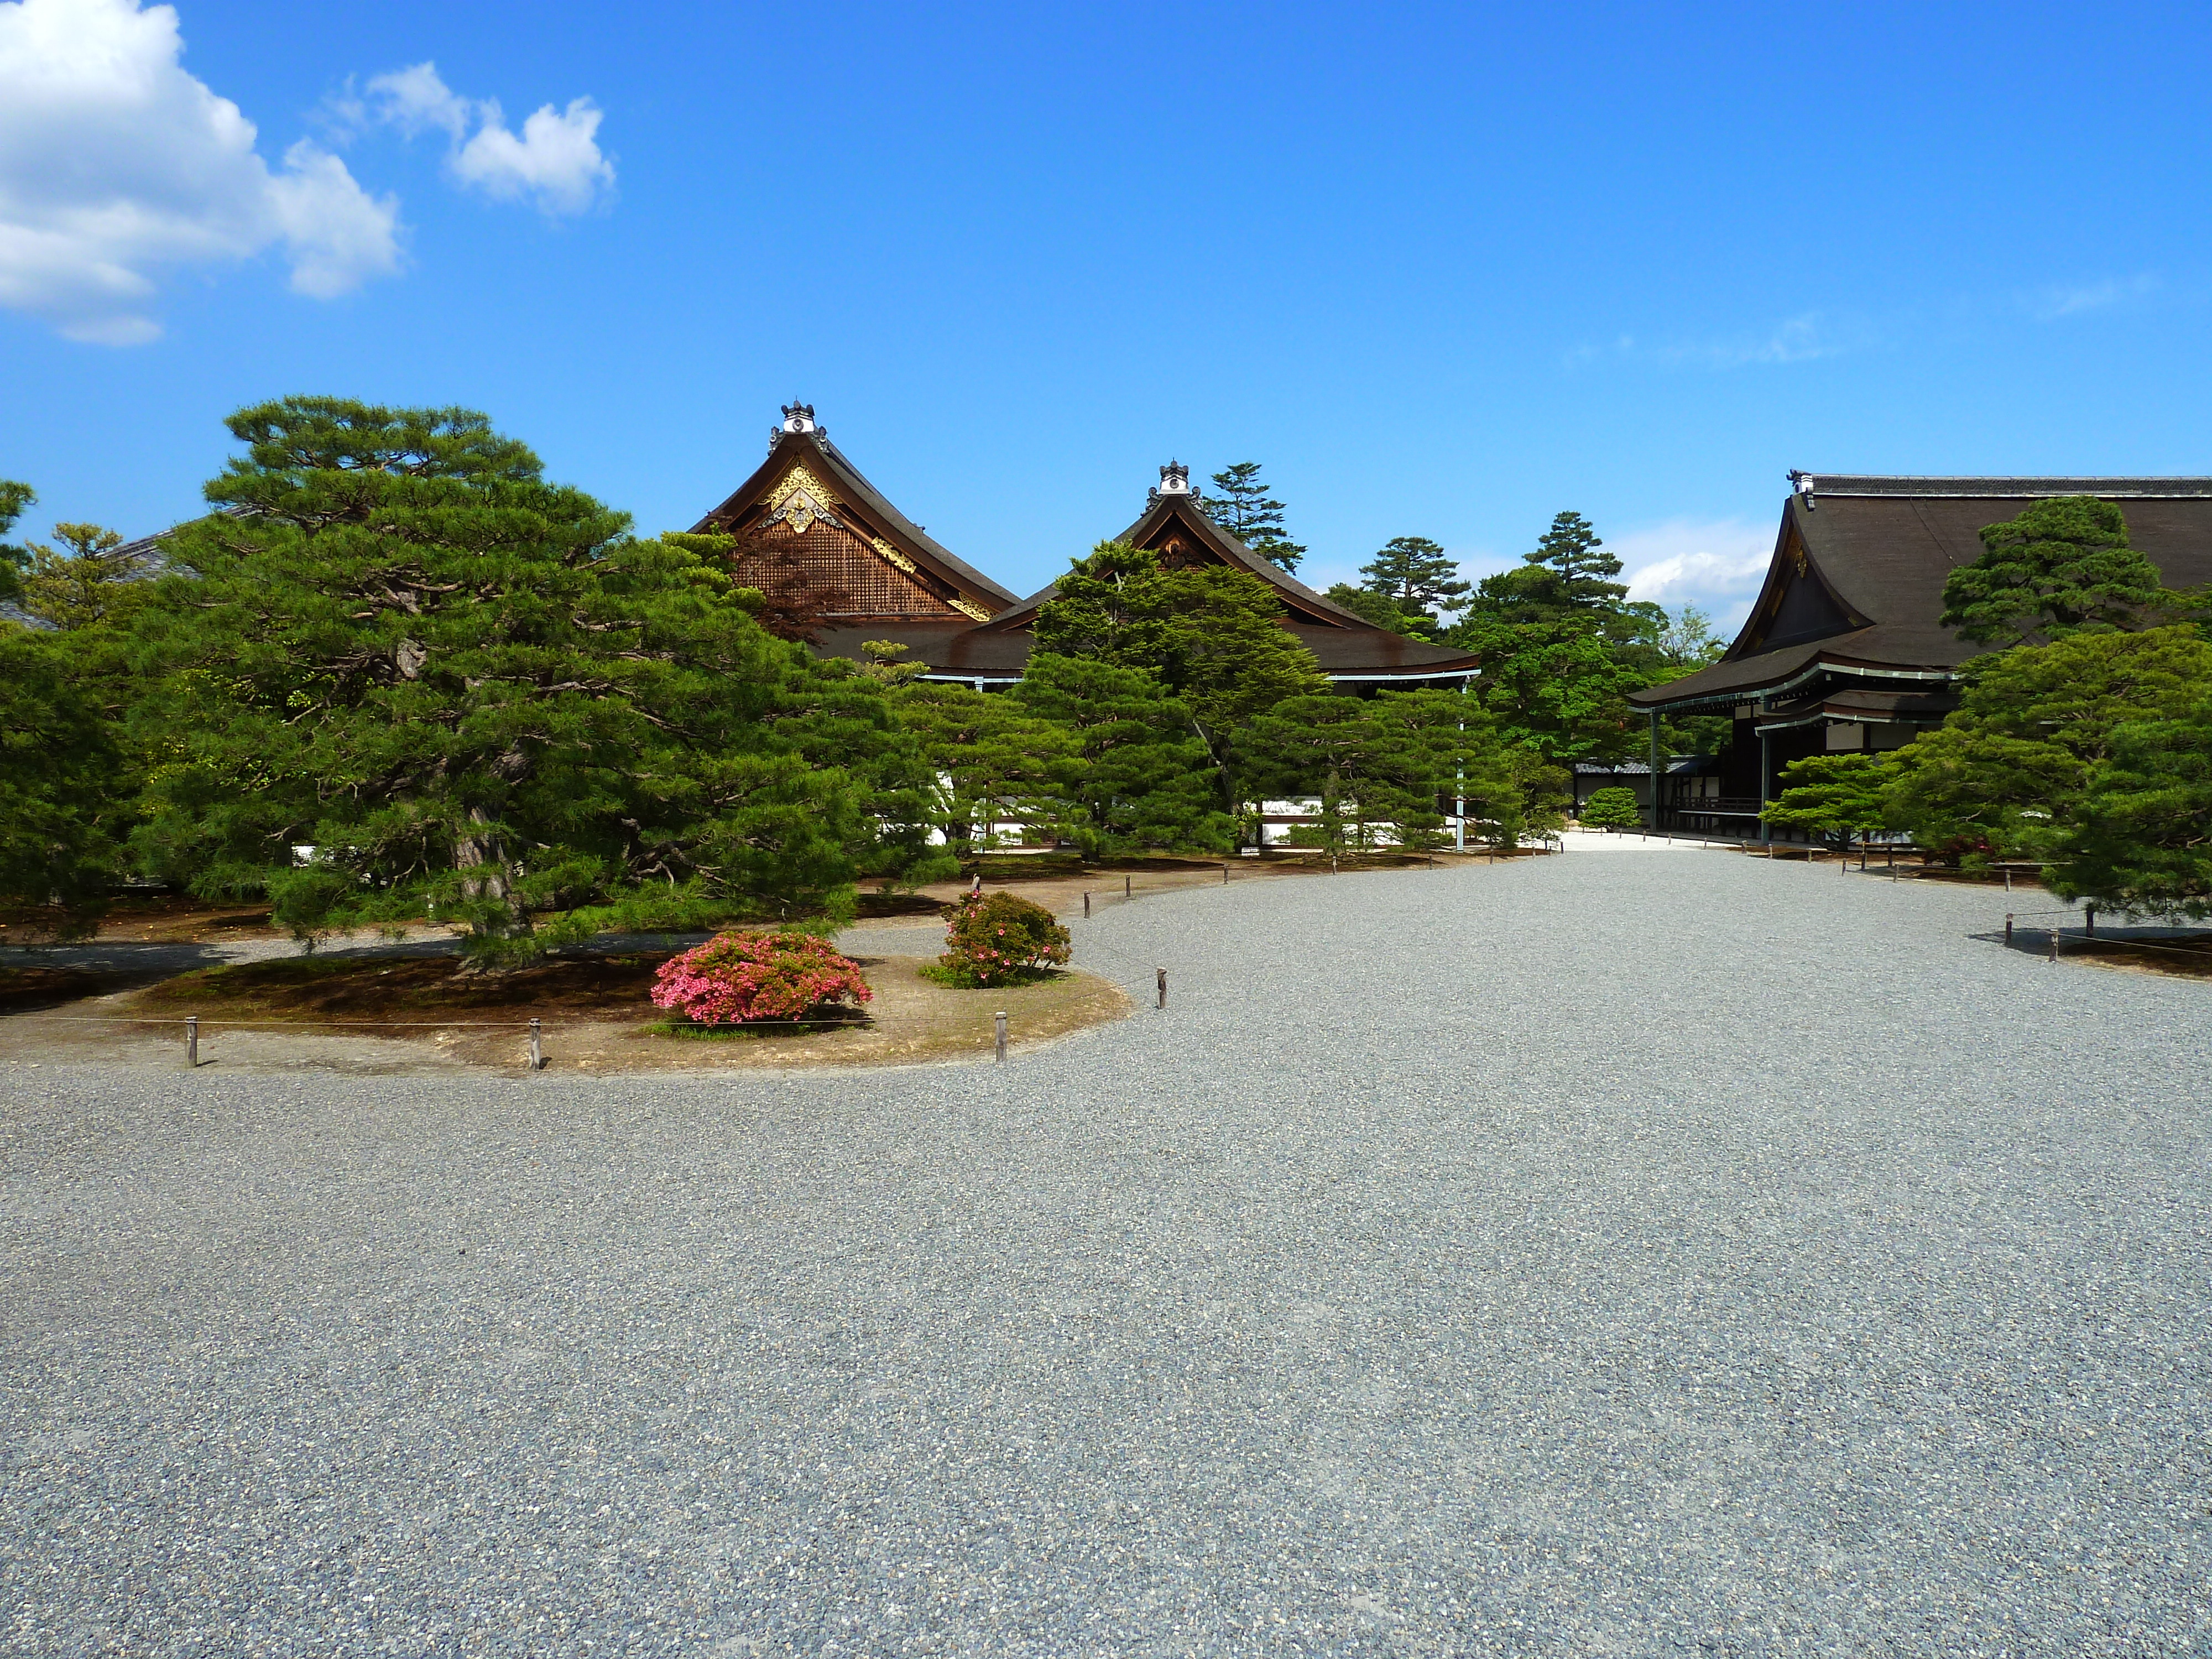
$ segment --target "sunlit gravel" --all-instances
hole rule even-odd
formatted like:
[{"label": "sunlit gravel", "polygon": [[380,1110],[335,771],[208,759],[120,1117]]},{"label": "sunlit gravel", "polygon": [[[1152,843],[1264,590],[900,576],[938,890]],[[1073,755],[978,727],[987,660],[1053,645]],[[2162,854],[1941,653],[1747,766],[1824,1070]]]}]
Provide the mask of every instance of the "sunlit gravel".
[{"label": "sunlit gravel", "polygon": [[[1080,962],[1138,987],[1135,1018],[993,1066],[727,1080],[574,1076],[465,1080],[0,1066],[1,1337],[0,1642],[20,1654],[936,1654],[2184,1655],[2212,1650],[2212,1243],[2206,1138],[2212,985],[2044,960],[1996,945],[2005,898],[1710,852],[1577,849],[1514,866],[1232,884],[1112,906],[1078,929]],[[1152,967],[1170,969],[1169,1010],[1150,1008]]]}]

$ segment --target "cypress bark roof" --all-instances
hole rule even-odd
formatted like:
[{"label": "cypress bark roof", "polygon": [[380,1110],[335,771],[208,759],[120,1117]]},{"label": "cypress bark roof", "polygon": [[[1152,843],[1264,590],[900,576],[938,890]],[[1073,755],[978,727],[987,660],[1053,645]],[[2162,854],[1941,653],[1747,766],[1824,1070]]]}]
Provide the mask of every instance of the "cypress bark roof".
[{"label": "cypress bark roof", "polygon": [[1649,710],[1771,690],[1818,668],[1905,680],[1946,681],[1960,664],[1990,647],[1963,642],[1940,624],[1944,583],[1951,570],[1981,556],[1980,529],[2015,516],[2033,500],[2085,494],[2122,503],[2132,544],[2159,568],[2168,587],[2187,587],[2212,580],[2212,478],[1928,478],[1794,474],[1799,487],[1785,504],[1766,580],[1743,629],[1719,661],[1682,679],[1630,695],[1631,704]]}]

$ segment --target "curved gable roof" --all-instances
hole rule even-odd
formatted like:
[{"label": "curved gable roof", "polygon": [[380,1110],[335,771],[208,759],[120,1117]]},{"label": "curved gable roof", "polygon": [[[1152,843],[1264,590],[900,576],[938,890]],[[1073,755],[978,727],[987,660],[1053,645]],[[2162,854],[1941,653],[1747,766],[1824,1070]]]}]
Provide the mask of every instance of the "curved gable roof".
[{"label": "curved gable roof", "polygon": [[780,483],[795,463],[814,471],[902,552],[963,595],[971,594],[994,610],[1014,604],[1016,595],[950,552],[898,511],[819,429],[781,432],[763,464],[735,491],[692,527],[695,533],[726,530]]}]

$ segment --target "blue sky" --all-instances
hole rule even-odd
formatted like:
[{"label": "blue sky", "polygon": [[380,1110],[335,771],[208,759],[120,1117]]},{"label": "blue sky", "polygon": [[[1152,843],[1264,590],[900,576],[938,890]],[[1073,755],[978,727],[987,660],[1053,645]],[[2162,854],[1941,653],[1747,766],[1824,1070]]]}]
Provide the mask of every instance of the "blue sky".
[{"label": "blue sky", "polygon": [[1563,507],[1585,513],[1656,595],[1739,615],[1769,546],[1788,469],[1912,472],[2211,473],[2204,8],[1127,8],[414,4],[297,9],[181,0],[172,20],[127,0],[32,0],[0,5],[0,469],[41,491],[29,529],[85,518],[139,534],[187,514],[230,449],[220,418],[241,403],[298,391],[479,408],[648,531],[689,524],[757,465],[780,403],[803,397],[855,463],[940,541],[1024,592],[1134,517],[1160,462],[1262,461],[1322,586],[1396,534],[1434,536],[1477,572],[1512,562]]}]

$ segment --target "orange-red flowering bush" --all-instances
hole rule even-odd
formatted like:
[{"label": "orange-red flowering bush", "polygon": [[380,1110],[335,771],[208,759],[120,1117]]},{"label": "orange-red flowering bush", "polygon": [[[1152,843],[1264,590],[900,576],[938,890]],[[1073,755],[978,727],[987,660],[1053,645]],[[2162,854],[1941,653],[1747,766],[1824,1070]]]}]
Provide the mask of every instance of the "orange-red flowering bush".
[{"label": "orange-red flowering bush", "polygon": [[798,932],[758,933],[731,932],[671,959],[659,969],[652,996],[654,1004],[704,1026],[799,1018],[819,1010],[870,1001],[872,994],[856,965],[818,936]]},{"label": "orange-red flowering bush", "polygon": [[980,988],[1032,978],[1069,960],[1072,951],[1070,935],[1048,908],[1009,893],[999,892],[986,897],[973,895],[941,912],[949,923],[945,952],[938,959],[936,976],[943,982]]}]

